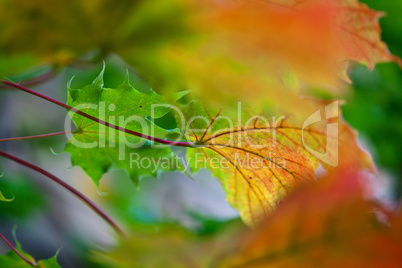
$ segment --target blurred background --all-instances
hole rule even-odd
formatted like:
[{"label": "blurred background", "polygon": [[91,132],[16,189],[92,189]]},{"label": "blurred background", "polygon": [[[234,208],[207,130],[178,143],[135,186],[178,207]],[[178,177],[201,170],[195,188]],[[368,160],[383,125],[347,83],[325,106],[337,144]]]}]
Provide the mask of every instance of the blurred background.
[{"label": "blurred background", "polygon": [[[155,232],[164,225],[183,226],[192,230],[198,235],[213,233],[226,224],[230,224],[234,220],[239,223],[238,214],[225,200],[225,195],[218,180],[212,177],[210,171],[204,170],[191,178],[180,172],[164,173],[158,178],[145,178],[136,186],[124,170],[115,170],[110,172],[101,179],[99,190],[79,166],[71,168],[70,155],[62,152],[67,139],[64,135],[42,139],[0,142],[1,149],[37,165],[64,180],[84,194],[104,209],[121,224],[134,230],[155,229]],[[75,197],[43,176],[5,159],[0,159],[3,176],[0,181],[1,192],[7,197],[15,197],[14,202],[0,202],[0,230],[8,239],[13,240],[11,233],[13,226],[17,224],[17,236],[24,249],[38,259],[45,259],[53,256],[58,249],[62,248],[58,258],[61,267],[90,267],[88,255],[92,249],[104,250],[109,249],[116,244],[114,231],[97,215]],[[9,89],[0,91],[1,97],[1,137],[15,137],[63,131],[66,112],[61,108],[37,98]],[[66,67],[52,79],[31,88],[66,103],[66,83],[73,75],[78,74],[73,83],[73,88],[78,88],[90,83],[98,74],[102,68],[102,63],[98,62],[89,68],[81,69]],[[117,55],[106,57],[105,86],[109,87],[117,86],[124,80],[126,65]],[[138,78],[132,73],[132,85],[138,84]],[[5,245],[1,244],[2,253],[9,250]]]},{"label": "blurred background", "polygon": [[[102,60],[106,62],[105,87],[115,87],[123,81],[126,68],[130,71],[130,83],[140,91],[164,88],[164,79],[174,73],[167,62],[158,62],[157,47],[170,42],[187,42],[194,37],[184,25],[185,15],[178,1],[166,7],[166,1],[157,0],[159,4],[148,4],[144,1],[101,1],[102,5],[93,5],[91,0],[82,5],[77,0],[67,4],[62,0],[44,1],[40,4],[30,1],[14,1],[2,0],[0,12],[0,76],[9,78],[15,81],[25,80],[27,87],[65,103],[67,97],[66,84],[75,75],[72,86],[77,89],[92,82],[102,68]],[[69,155],[62,152],[67,137],[60,136],[33,140],[0,142],[0,149],[33,163],[49,171],[84,193],[108,212],[124,226],[129,226],[135,230],[147,229],[156,232],[163,226],[183,226],[197,236],[210,236],[233,224],[242,224],[236,211],[227,204],[224,193],[218,181],[206,169],[195,175],[195,181],[178,172],[162,174],[159,178],[144,178],[137,187],[122,170],[112,170],[101,181],[99,191],[88,176],[78,167],[71,168]],[[82,203],[65,191],[39,174],[4,159],[0,159],[0,190],[7,197],[15,197],[15,201],[8,203],[0,202],[0,230],[10,241],[12,227],[17,224],[17,235],[25,250],[38,259],[49,258],[62,247],[58,260],[62,267],[100,267],[91,261],[91,249],[111,249],[116,243],[114,232],[95,214]],[[382,178],[377,184],[377,195],[385,202],[396,204],[402,199],[402,100],[402,72],[396,63],[380,63],[372,70],[353,62],[348,71],[353,82],[352,89],[344,97],[346,101],[343,110],[345,120],[359,132],[359,140],[369,150],[378,166]],[[0,138],[27,136],[62,131],[66,112],[61,108],[37,98],[9,88],[0,87]],[[372,1],[364,0],[371,8],[385,12],[386,16],[381,19],[382,37],[393,54],[402,57],[402,2],[392,0]],[[0,254],[10,250],[0,242]],[[156,58],[144,59],[145,55],[152,55]]]}]

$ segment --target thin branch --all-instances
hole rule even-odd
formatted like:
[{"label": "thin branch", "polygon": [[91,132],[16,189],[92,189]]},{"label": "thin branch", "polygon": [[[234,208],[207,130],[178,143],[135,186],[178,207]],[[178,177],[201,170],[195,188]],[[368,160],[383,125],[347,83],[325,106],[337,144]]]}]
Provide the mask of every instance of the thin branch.
[{"label": "thin branch", "polygon": [[74,133],[70,131],[62,131],[64,132],[59,132],[44,134],[29,136],[20,137],[4,138],[0,139],[0,142],[11,141],[22,140],[35,139],[39,138],[55,136],[71,133]]},{"label": "thin branch", "polygon": [[22,165],[27,167],[44,175],[64,188],[80,199],[85,203],[91,208],[101,217],[107,222],[108,222],[113,229],[122,236],[123,236],[124,238],[125,234],[121,227],[108,215],[100,208],[94,203],[90,200],[84,195],[74,188],[60,179],[43,169],[35,165],[25,161],[7,153],[0,151],[0,156],[7,158]]},{"label": "thin branch", "polygon": [[48,101],[75,113],[80,115],[93,121],[114,129],[145,139],[163,144],[175,146],[186,147],[193,147],[196,145],[192,142],[179,142],[171,141],[153,137],[131,130],[120,127],[99,119],[86,113],[76,109],[72,107],[61,102],[29,89],[22,86],[5,80],[0,80],[4,84],[10,86],[28,93]]},{"label": "thin branch", "polygon": [[0,238],[2,238],[7,245],[23,260],[28,264],[32,266],[36,266],[36,263],[29,260],[18,251],[1,233],[0,232]]}]

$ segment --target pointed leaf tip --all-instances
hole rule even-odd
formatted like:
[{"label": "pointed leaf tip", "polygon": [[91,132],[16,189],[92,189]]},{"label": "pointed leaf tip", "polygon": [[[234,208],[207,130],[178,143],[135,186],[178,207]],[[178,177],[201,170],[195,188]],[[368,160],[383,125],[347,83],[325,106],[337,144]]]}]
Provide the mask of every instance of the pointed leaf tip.
[{"label": "pointed leaf tip", "polygon": [[97,186],[96,184],[96,188],[99,196],[105,197],[111,195],[107,192],[103,192],[100,188],[99,182]]},{"label": "pointed leaf tip", "polygon": [[[151,142],[147,140],[145,144],[141,144],[141,148],[129,148],[122,142],[114,131],[107,131],[105,125],[104,138],[105,143],[101,146],[99,122],[70,111],[70,116],[79,131],[74,131],[64,148],[64,152],[68,152],[71,156],[71,162],[73,166],[80,166],[93,181],[96,186],[99,186],[99,181],[103,175],[111,168],[122,168],[132,175],[132,180],[137,182],[137,176],[141,175],[154,176],[155,170],[159,169],[169,171],[178,169],[173,165],[159,165],[157,161],[147,168],[143,168],[142,166],[130,165],[130,154],[134,153],[141,157],[151,157],[157,159],[166,159],[170,157],[170,148],[150,148]],[[166,105],[166,100],[161,96],[153,92],[139,92],[129,84],[129,72],[126,70],[126,77],[124,83],[115,88],[108,88],[102,89],[98,83],[84,86],[78,90],[69,92],[67,103],[73,107],[79,107],[88,114],[99,119],[101,110],[100,105],[90,108],[88,104],[102,104],[105,108],[104,120],[109,120],[114,116],[123,116],[126,118],[133,116],[142,118],[147,126],[147,129],[141,124],[131,124],[127,130],[134,131],[140,134],[145,130],[155,130],[156,138],[164,139],[171,131],[158,126],[148,119],[148,116],[162,117],[172,109]],[[142,142],[141,137],[136,137],[130,134],[127,138],[130,142],[137,143]],[[120,152],[113,149],[124,145],[125,150]],[[99,76],[98,81],[102,78],[103,70]],[[89,145],[88,148],[81,146],[82,144]],[[152,105],[158,105],[154,111]],[[123,127],[120,123],[115,126]]]},{"label": "pointed leaf tip", "polygon": [[16,233],[18,226],[17,224],[14,224],[12,228],[12,234],[14,241],[16,245],[16,247],[19,251],[21,249],[21,245],[17,238],[17,234]]},{"label": "pointed leaf tip", "polygon": [[0,190],[0,201],[7,202],[11,202],[16,198],[14,197],[10,198],[6,198],[2,193]]},{"label": "pointed leaf tip", "polygon": [[71,88],[71,84],[76,75],[73,75],[69,81],[67,83],[67,88],[69,91],[76,90],[76,89]]},{"label": "pointed leaf tip", "polygon": [[191,90],[187,90],[183,91],[177,92],[174,94],[175,100],[179,100],[183,97],[189,94],[190,94]]},{"label": "pointed leaf tip", "polygon": [[130,85],[129,71],[130,70],[126,69],[126,75],[124,80],[122,84],[122,86],[128,86],[132,87],[131,83]]},{"label": "pointed leaf tip", "polygon": [[51,147],[49,147],[50,151],[53,155],[58,156],[62,154],[63,152],[63,151],[59,153],[55,152],[53,148]]},{"label": "pointed leaf tip", "polygon": [[92,84],[95,85],[99,86],[99,87],[103,88],[104,83],[103,76],[104,78],[105,67],[105,63],[103,60],[103,64],[101,72],[99,74],[94,80]]},{"label": "pointed leaf tip", "polygon": [[[10,198],[6,198],[2,193],[0,190],[0,201],[7,202],[11,202],[16,198],[14,197]],[[4,174],[3,171],[0,175],[0,178],[2,178]]]}]

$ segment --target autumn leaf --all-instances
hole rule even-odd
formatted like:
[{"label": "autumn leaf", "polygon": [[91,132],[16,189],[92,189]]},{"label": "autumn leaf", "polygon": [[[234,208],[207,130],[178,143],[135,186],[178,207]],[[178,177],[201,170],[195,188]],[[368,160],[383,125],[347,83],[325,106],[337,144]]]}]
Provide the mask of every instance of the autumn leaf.
[{"label": "autumn leaf", "polygon": [[[69,113],[77,129],[72,134],[63,151],[70,153],[72,165],[82,167],[98,186],[100,178],[112,167],[125,169],[135,183],[144,175],[156,176],[163,170],[167,171],[177,169],[180,164],[169,148],[153,148],[153,142],[104,126],[73,112]],[[159,127],[152,122],[152,118],[160,118],[171,110],[168,101],[151,90],[145,93],[140,93],[129,84],[128,73],[125,82],[115,89],[103,88],[103,70],[92,84],[79,89],[68,88],[68,99],[67,104],[96,118],[139,133],[161,138],[178,132],[175,130],[167,130]],[[169,160],[167,164],[163,165],[156,162],[163,158]],[[146,163],[140,160],[146,158]]]},{"label": "autumn leaf", "polygon": [[[385,223],[375,216],[372,205],[364,199],[364,192],[361,184],[365,177],[356,168],[353,163],[349,163],[318,182],[301,188],[287,199],[274,214],[267,218],[254,230],[242,234],[234,244],[221,263],[216,267],[342,267],[399,267],[402,260],[399,253],[402,249],[401,214],[397,213]],[[380,207],[377,213],[382,213]]]},{"label": "autumn leaf", "polygon": [[344,54],[343,56],[345,60],[353,60],[365,64],[371,69],[373,69],[376,63],[387,62],[393,61],[401,65],[401,60],[399,57],[395,56],[390,53],[386,44],[381,41],[381,29],[379,24],[379,20],[385,13],[372,10],[365,4],[361,3],[357,0],[343,0],[334,2],[336,9],[340,10],[337,19],[336,30],[335,34],[339,39],[338,41],[344,49]]},{"label": "autumn leaf", "polygon": [[[280,77],[287,72],[293,72],[302,82],[317,86],[332,86],[336,89],[342,87],[338,76],[340,71],[337,61],[341,50],[335,41],[332,32],[336,10],[319,2],[297,9],[286,9],[273,5],[266,4],[261,1],[241,1],[239,5],[228,2],[211,9],[212,15],[208,16],[203,24],[211,33],[213,42],[223,43],[230,58],[243,62],[252,69],[262,68],[265,76]],[[216,53],[214,48],[210,53]]]},{"label": "autumn leaf", "polygon": [[[193,2],[177,0],[139,1],[123,1],[118,4],[109,0],[102,0],[85,3],[59,0],[49,5],[46,0],[36,3],[25,1],[20,6],[11,1],[4,1],[0,10],[0,27],[2,26],[0,49],[8,55],[33,51],[42,56],[42,61],[49,61],[59,65],[72,63],[83,54],[99,49],[98,59],[109,53],[116,53],[132,65],[141,76],[156,89],[175,90],[182,88],[194,90],[198,97],[213,100],[217,102],[239,100],[265,104],[269,101],[283,101],[283,95],[290,95],[288,103],[292,103],[292,92],[313,90],[329,91],[336,94],[344,92],[347,88],[340,78],[347,79],[345,72],[346,61],[351,59],[367,63],[371,68],[377,62],[400,60],[388,52],[385,44],[381,42],[378,22],[379,12],[373,11],[356,0],[333,1],[293,0],[242,1],[235,3],[231,1],[211,1]],[[17,23],[8,23],[16,18],[20,19]],[[64,18],[80,18],[75,21]],[[37,31],[44,28],[48,31]],[[58,7],[57,13],[53,8]]]},{"label": "autumn leaf", "polygon": [[197,97],[215,101],[219,103],[238,100],[251,101],[256,105],[260,103],[265,104],[270,101],[277,102],[288,101],[280,94],[285,91],[291,104],[292,94],[300,91],[305,94],[313,90],[338,95],[348,90],[346,70],[349,61],[353,60],[373,66],[379,62],[395,61],[400,63],[400,59],[389,52],[386,46],[381,40],[378,19],[381,13],[371,10],[367,6],[356,1],[320,1],[306,0],[296,1],[288,0],[282,1],[268,0],[266,1],[209,1],[204,2],[204,16],[196,17],[194,24],[195,31],[205,32],[206,38],[193,50],[186,48],[170,50],[170,60],[179,62],[178,66],[182,66],[182,80],[188,80],[188,87],[196,93]]},{"label": "autumn leaf", "polygon": [[[187,128],[181,128],[190,139],[202,147],[188,150],[187,158],[193,171],[206,167],[212,170],[222,183],[225,190],[228,202],[234,207],[239,210],[242,218],[247,224],[254,225],[274,210],[279,202],[293,190],[298,185],[316,181],[315,171],[321,165],[330,171],[333,167],[350,159],[357,159],[362,162],[362,167],[372,169],[372,164],[369,158],[358,146],[356,140],[356,134],[342,121],[337,101],[330,103],[318,102],[300,98],[300,102],[311,102],[311,116],[304,114],[285,115],[278,113],[253,114],[248,107],[239,108],[237,113],[226,113],[204,108],[199,102],[192,102],[182,109]],[[320,109],[325,111],[326,117],[321,118]]]},{"label": "autumn leaf", "polygon": [[359,163],[349,162],[333,171],[328,175],[320,179],[317,183],[300,186],[279,205],[277,210],[267,217],[253,229],[238,225],[233,225],[211,236],[203,237],[195,236],[192,231],[181,228],[148,228],[152,231],[142,230],[120,244],[117,248],[106,254],[97,251],[94,256],[97,260],[114,267],[223,267],[227,268],[244,267],[398,267],[401,262],[400,250],[402,249],[402,214],[386,212],[381,206],[367,199],[367,192],[363,189],[367,174],[359,172]]},{"label": "autumn leaf", "polygon": [[[319,52],[318,48],[313,47],[313,43],[319,40],[324,42],[323,46],[331,49],[333,45],[339,45],[343,51],[337,50],[333,52],[339,61],[352,60],[367,64],[372,69],[376,63],[394,61],[401,65],[401,60],[390,53],[385,43],[381,41],[381,29],[379,23],[379,18],[385,15],[381,12],[372,10],[365,4],[361,3],[357,0],[343,0],[337,1],[315,0],[305,0],[299,1],[287,0],[283,1],[269,0],[262,0],[272,11],[279,7],[290,8],[290,12],[296,15],[304,10],[312,12],[311,24],[315,21],[320,23],[315,23],[315,27],[330,27],[325,30],[329,30],[332,35],[332,43],[330,37],[322,34],[323,38],[315,39],[324,32],[319,31],[322,28],[317,28],[315,38],[311,40],[311,51],[315,51]],[[249,21],[252,25],[247,29],[251,29],[257,25],[253,23],[252,17],[248,16]],[[307,34],[306,38],[308,39],[309,29],[313,29],[311,27],[305,27],[306,32],[302,34]],[[266,41],[263,39],[258,41],[262,45],[268,45]],[[273,27],[265,23],[259,29],[266,27]],[[259,16],[253,20],[262,19],[258,14],[259,11],[255,11]],[[285,12],[283,20],[290,15]],[[289,21],[289,26],[293,26],[293,22]],[[304,19],[300,19],[300,23],[304,23]],[[289,38],[289,40],[299,40],[294,38]],[[277,27],[282,26],[278,22]],[[241,2],[248,3],[246,0]],[[249,5],[245,4],[246,8]],[[324,54],[318,53],[322,56]],[[276,18],[274,17],[274,23]]]},{"label": "autumn leaf", "polygon": [[[393,61],[401,65],[401,59],[391,54],[388,49],[386,44],[381,41],[381,30],[379,20],[385,14],[382,12],[372,10],[365,4],[361,3],[357,0],[343,0],[339,1],[327,1],[333,8],[337,10],[336,17],[335,30],[334,34],[342,48],[344,52],[341,56],[340,60],[354,60],[358,62],[366,64],[371,69],[373,69],[376,63]],[[296,8],[304,3],[315,2],[310,0],[300,1],[296,3],[289,0],[287,4]],[[324,2],[324,0],[320,0],[319,2]]]}]

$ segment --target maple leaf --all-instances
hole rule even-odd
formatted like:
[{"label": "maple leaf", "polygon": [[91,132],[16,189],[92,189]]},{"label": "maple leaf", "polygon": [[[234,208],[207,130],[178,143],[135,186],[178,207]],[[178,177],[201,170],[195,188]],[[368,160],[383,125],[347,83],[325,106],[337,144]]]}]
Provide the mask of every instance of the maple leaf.
[{"label": "maple leaf", "polygon": [[[28,267],[29,265],[19,256],[12,250],[9,251],[9,252],[4,255],[0,255],[0,263],[1,267],[14,268],[19,268]],[[40,260],[36,263],[35,267],[46,268],[58,268],[62,267],[57,262],[58,251],[54,256],[48,259],[44,260]],[[35,262],[34,258],[27,253],[23,251],[23,250],[20,243],[19,242],[16,237],[15,232],[13,232],[13,234],[16,246],[15,247],[18,252],[23,255],[26,259],[30,261]]]},{"label": "maple leaf", "polygon": [[[193,171],[206,167],[212,170],[222,183],[229,203],[240,211],[242,219],[248,224],[253,225],[257,223],[265,216],[270,214],[280,201],[298,185],[315,181],[315,171],[320,165],[329,170],[334,166],[350,159],[358,159],[365,168],[373,169],[370,158],[359,147],[356,142],[356,134],[341,120],[337,101],[329,104],[315,101],[310,101],[312,111],[309,116],[304,114],[281,116],[271,116],[276,113],[254,115],[246,106],[235,115],[231,112],[225,113],[214,112],[211,108],[206,109],[198,102],[192,102],[182,109],[187,128],[181,128],[188,138],[203,147],[188,150],[187,158]],[[320,121],[320,109],[325,109],[326,117]],[[300,102],[310,102],[306,99],[300,99]],[[316,123],[312,124],[312,117]]]},{"label": "maple leaf", "polygon": [[338,1],[318,0],[304,0],[300,1],[288,0],[281,1],[271,0],[263,0],[267,3],[281,4],[294,9],[298,9],[308,5],[319,3],[327,4],[331,8],[336,11],[333,15],[335,20],[332,22],[334,27],[334,38],[343,49],[343,54],[339,55],[339,60],[355,60],[361,63],[367,64],[370,69],[374,68],[375,64],[381,62],[388,62],[393,61],[401,65],[401,59],[391,54],[388,49],[386,44],[381,41],[381,29],[379,24],[379,20],[385,13],[370,9],[366,4],[361,3],[357,0],[342,0]]},{"label": "maple leaf", "polygon": [[224,44],[231,57],[245,63],[252,68],[263,68],[265,75],[281,77],[281,72],[291,71],[304,82],[317,86],[323,86],[332,85],[338,88],[342,86],[337,76],[339,72],[337,60],[341,52],[340,48],[336,43],[332,34],[332,29],[334,22],[333,16],[336,11],[329,7],[318,3],[299,9],[286,9],[256,1],[241,1],[235,5],[229,1],[210,10],[213,14],[207,17],[205,24],[211,35],[216,36],[213,40]]},{"label": "maple leaf", "polygon": [[196,30],[206,32],[207,38],[192,51],[184,48],[184,52],[178,49],[171,51],[171,62],[180,60],[178,65],[184,66],[183,77],[189,81],[189,87],[197,93],[200,98],[216,100],[217,103],[229,100],[253,101],[256,105],[262,102],[287,100],[279,96],[284,91],[289,95],[300,90],[304,93],[311,89],[329,92],[333,94],[344,93],[348,88],[344,81],[349,81],[346,71],[348,61],[353,60],[373,66],[379,62],[395,61],[400,63],[400,59],[392,55],[381,40],[378,19],[381,13],[372,10],[355,0],[334,1],[292,0],[277,1],[273,0],[264,1],[205,1],[213,4],[204,8],[206,14],[194,23]]},{"label": "maple leaf", "polygon": [[381,41],[381,30],[379,20],[385,13],[372,10],[365,4],[361,3],[357,0],[342,0],[340,1],[334,1],[335,8],[339,9],[340,11],[337,17],[337,30],[335,34],[339,39],[339,41],[344,50],[344,59],[351,59],[365,64],[371,69],[373,69],[376,63],[393,61],[397,63],[401,66],[402,63],[400,58],[391,54],[388,49],[387,45]]},{"label": "maple leaf", "polygon": [[[381,42],[378,22],[379,12],[372,11],[356,0],[330,1],[292,0],[242,1],[233,5],[232,1],[220,1],[221,5],[216,6],[216,1],[193,2],[176,0],[140,1],[122,1],[118,3],[108,0],[85,3],[73,1],[33,2],[24,0],[20,6],[11,1],[3,1],[0,10],[0,25],[3,29],[0,49],[10,55],[35,51],[42,60],[51,61],[61,65],[71,63],[81,55],[96,48],[101,50],[100,57],[108,53],[117,53],[130,63],[150,84],[165,89],[184,87],[198,91],[200,96],[224,99],[234,93],[243,100],[261,101],[260,94],[273,95],[285,90],[307,86],[338,93],[346,89],[338,76],[345,77],[345,60],[352,59],[366,62],[371,67],[377,62],[399,60],[388,52],[385,44]],[[218,74],[227,72],[230,77],[240,76],[244,78],[242,84],[253,81],[253,94],[244,86],[233,89],[229,87],[230,81],[221,80]],[[18,24],[9,22],[18,17]],[[67,20],[74,17],[81,19]]]},{"label": "maple leaf", "polygon": [[[298,190],[285,201],[274,214],[267,218],[254,230],[245,232],[237,237],[237,242],[231,241],[233,245],[218,267],[341,267],[398,267],[402,260],[400,253],[402,249],[402,234],[400,230],[402,216],[400,212],[390,217],[386,225],[377,218],[373,212],[372,205],[364,199],[364,192],[362,188],[363,175],[357,169],[354,162],[340,168],[318,182]],[[378,212],[384,212],[380,207]]]},{"label": "maple leaf", "polygon": [[[80,166],[93,180],[97,184],[104,173],[108,171],[111,167],[124,168],[134,182],[146,175],[156,176],[163,170],[175,170],[180,164],[169,148],[152,148],[153,143],[144,139],[118,131],[100,124],[73,112],[69,114],[77,128],[65,146],[64,151],[70,153],[72,165]],[[129,84],[128,73],[125,82],[115,89],[103,87],[103,70],[92,84],[79,89],[68,88],[68,99],[67,104],[96,118],[126,129],[155,137],[163,137],[177,133],[177,130],[168,130],[158,127],[147,117],[157,118],[161,117],[170,111],[170,107],[166,104],[167,100],[150,90],[144,93],[138,92]],[[165,165],[160,164],[159,159],[169,159]],[[140,160],[147,159],[146,163]],[[154,110],[153,105],[157,106]]]}]

